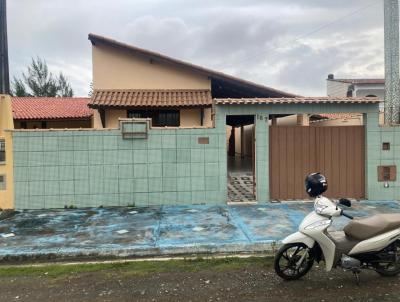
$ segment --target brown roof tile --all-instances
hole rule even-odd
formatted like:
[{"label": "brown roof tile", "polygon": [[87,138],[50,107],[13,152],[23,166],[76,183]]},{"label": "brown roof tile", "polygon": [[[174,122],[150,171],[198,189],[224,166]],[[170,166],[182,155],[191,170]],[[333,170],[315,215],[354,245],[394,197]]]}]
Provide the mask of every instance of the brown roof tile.
[{"label": "brown roof tile", "polygon": [[93,108],[105,106],[110,107],[187,107],[210,106],[212,105],[211,90],[96,90],[93,95],[92,99],[89,106]]},{"label": "brown roof tile", "polygon": [[324,103],[356,103],[360,104],[367,103],[378,103],[382,101],[377,98],[366,97],[360,98],[338,97],[297,97],[295,98],[250,98],[234,99],[230,98],[224,99],[215,99],[215,104],[220,105],[229,105],[262,104],[301,104]]}]

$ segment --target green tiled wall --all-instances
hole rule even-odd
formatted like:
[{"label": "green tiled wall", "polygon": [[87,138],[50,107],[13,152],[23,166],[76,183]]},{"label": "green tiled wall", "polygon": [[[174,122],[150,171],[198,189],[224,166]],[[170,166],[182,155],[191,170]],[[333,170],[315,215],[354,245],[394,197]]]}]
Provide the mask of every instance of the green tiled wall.
[{"label": "green tiled wall", "polygon": [[[400,127],[378,128],[378,106],[374,104],[351,104],[343,105],[331,104],[307,105],[303,104],[281,105],[246,105],[216,106],[215,129],[149,129],[147,139],[123,139],[120,130],[52,131],[13,131],[15,202],[16,208],[57,208],[66,205],[74,205],[79,207],[92,206],[182,204],[224,204],[227,198],[226,137],[226,115],[254,115],[256,127],[256,184],[257,201],[262,202],[269,201],[269,164],[268,147],[269,141],[268,120],[269,114],[353,112],[366,114],[366,182],[367,198],[375,200],[387,200],[400,199],[400,177],[387,188],[377,181],[377,165],[396,165],[400,171]],[[391,151],[381,151],[381,142],[391,142]],[[198,137],[209,136],[209,145],[198,144]]]},{"label": "green tiled wall", "polygon": [[[13,136],[14,143],[15,197],[15,207],[20,209],[57,208],[72,205],[79,207],[104,206],[179,204],[224,204],[226,200],[226,164],[225,127],[219,131],[215,129],[181,129],[149,130],[147,139],[123,139],[120,130],[46,131],[14,131]],[[209,136],[209,144],[198,144],[198,137]],[[224,138],[219,140],[219,135]]]},{"label": "green tiled wall", "polygon": [[[400,127],[396,126],[392,127],[378,127],[378,114],[374,113],[368,113],[366,120],[366,151],[368,160],[366,162],[366,166],[367,198],[373,200],[400,200],[400,179],[399,175],[400,167]],[[378,182],[378,174],[377,167],[382,165],[393,165],[397,166],[397,180],[393,182],[388,182],[389,187],[385,188],[383,182]],[[382,143],[390,143],[390,150],[386,151],[382,150]]]},{"label": "green tiled wall", "polygon": [[[383,184],[377,182],[377,166],[378,162],[390,164],[397,163],[398,171],[400,170],[400,133],[400,127],[395,127],[386,129],[378,127],[378,104],[274,104],[267,104],[265,105],[245,105],[217,106],[217,126],[222,127],[225,123],[227,115],[254,115],[256,119],[256,186],[257,200],[261,202],[265,201],[269,201],[269,136],[268,119],[269,115],[278,114],[324,113],[341,113],[345,112],[364,113],[368,122],[366,126],[367,135],[366,146],[366,163],[367,167],[366,186],[366,194],[369,199],[380,200],[387,200],[400,199],[400,179],[398,176],[398,181],[390,185],[390,189],[383,189]],[[395,142],[393,153],[395,158],[386,159],[389,155],[385,155],[384,151],[380,151],[381,137],[386,132],[391,132]]]}]

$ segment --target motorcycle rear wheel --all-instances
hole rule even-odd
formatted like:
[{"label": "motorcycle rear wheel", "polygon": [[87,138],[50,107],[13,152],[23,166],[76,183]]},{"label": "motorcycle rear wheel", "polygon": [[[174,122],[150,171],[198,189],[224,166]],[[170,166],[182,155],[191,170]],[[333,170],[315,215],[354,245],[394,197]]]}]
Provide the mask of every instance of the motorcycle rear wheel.
[{"label": "motorcycle rear wheel", "polygon": [[396,241],[392,246],[391,252],[393,252],[396,254],[395,259],[397,259],[397,262],[393,262],[379,263],[375,265],[375,271],[382,276],[387,277],[392,277],[397,276],[400,272],[400,242]]},{"label": "motorcycle rear wheel", "polygon": [[[291,244],[287,244],[281,247],[275,257],[274,266],[275,271],[282,279],[287,280],[295,280],[299,279],[305,275],[312,268],[314,261],[314,256],[313,251],[304,244],[300,243],[293,243]],[[298,265],[299,260],[303,257],[303,261]]]}]

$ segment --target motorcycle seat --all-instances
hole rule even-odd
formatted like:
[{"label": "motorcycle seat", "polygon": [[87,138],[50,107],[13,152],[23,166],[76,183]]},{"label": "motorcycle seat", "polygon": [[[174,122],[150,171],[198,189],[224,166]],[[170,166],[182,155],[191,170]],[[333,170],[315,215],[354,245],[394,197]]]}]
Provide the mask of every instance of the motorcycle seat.
[{"label": "motorcycle seat", "polygon": [[345,226],[344,230],[345,234],[351,238],[358,240],[365,240],[384,233],[395,229],[400,227],[400,214],[378,214],[373,216],[365,218],[357,219],[353,219],[350,223]]}]

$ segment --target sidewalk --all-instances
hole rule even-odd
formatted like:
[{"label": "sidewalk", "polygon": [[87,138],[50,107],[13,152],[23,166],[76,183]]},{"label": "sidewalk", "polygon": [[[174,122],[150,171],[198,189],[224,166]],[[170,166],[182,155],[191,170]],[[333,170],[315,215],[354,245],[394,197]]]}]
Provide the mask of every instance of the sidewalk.
[{"label": "sidewalk", "polygon": [[[266,204],[250,206],[168,206],[141,208],[98,208],[71,210],[47,210],[25,211],[13,217],[0,221],[0,260],[51,259],[90,257],[139,257],[170,256],[217,253],[271,253],[285,236],[295,231],[305,215],[313,209],[313,203],[287,203],[285,204]],[[355,216],[365,216],[376,213],[400,212],[400,205],[396,202],[378,202],[366,201],[361,203],[355,202],[349,212]],[[335,221],[333,228],[341,229],[348,220],[342,216]]]}]

